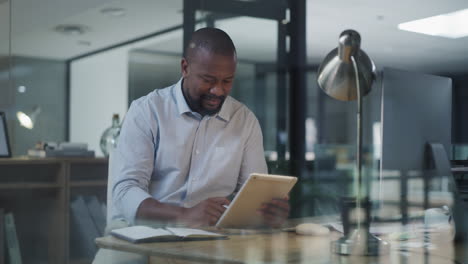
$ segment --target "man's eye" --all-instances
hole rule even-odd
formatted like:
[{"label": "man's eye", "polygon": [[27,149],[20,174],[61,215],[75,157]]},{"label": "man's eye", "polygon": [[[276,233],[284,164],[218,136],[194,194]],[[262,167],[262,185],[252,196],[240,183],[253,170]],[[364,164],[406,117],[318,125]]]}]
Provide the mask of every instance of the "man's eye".
[{"label": "man's eye", "polygon": [[228,84],[232,82],[232,80],[224,80],[223,82],[226,84]]}]

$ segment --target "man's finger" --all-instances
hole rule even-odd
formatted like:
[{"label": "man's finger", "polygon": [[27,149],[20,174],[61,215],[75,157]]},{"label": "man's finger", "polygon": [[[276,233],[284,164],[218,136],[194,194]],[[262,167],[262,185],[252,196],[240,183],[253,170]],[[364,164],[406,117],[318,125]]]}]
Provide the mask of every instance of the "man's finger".
[{"label": "man's finger", "polygon": [[264,216],[263,219],[264,223],[271,227],[276,227],[274,228],[281,226],[284,222],[285,219],[277,216],[267,215],[269,216]]},{"label": "man's finger", "polygon": [[224,213],[225,209],[226,211],[226,206],[225,208],[224,204],[217,203],[215,202],[211,202],[209,205],[209,207],[214,209],[220,212],[220,213]]},{"label": "man's finger", "polygon": [[216,224],[219,218],[215,217],[210,217],[210,221],[209,225],[213,225]]},{"label": "man's finger", "polygon": [[222,215],[223,211],[218,210],[217,208],[209,207],[210,208],[206,208],[206,213],[210,216],[212,216],[218,218]]},{"label": "man's finger", "polygon": [[218,204],[225,205],[229,205],[230,203],[230,202],[227,198],[223,197],[213,197],[215,198],[210,198],[207,200],[214,202]]},{"label": "man's finger", "polygon": [[288,217],[289,213],[289,211],[285,211],[281,209],[275,208],[266,208],[268,209],[260,210],[261,214],[265,217],[276,217],[278,218],[285,219]]},{"label": "man's finger", "polygon": [[271,202],[269,203],[264,203],[260,209],[263,210],[270,210],[268,211],[275,210],[282,211],[288,213],[289,213],[290,209],[290,207],[288,203],[281,203],[275,202]]},{"label": "man's finger", "polygon": [[282,222],[284,218],[282,218],[276,215],[267,214],[265,215],[264,216],[264,221],[268,223],[278,222]]},{"label": "man's finger", "polygon": [[283,207],[289,207],[289,204],[288,199],[285,199],[276,198],[272,199],[270,203],[272,203],[278,206]]}]

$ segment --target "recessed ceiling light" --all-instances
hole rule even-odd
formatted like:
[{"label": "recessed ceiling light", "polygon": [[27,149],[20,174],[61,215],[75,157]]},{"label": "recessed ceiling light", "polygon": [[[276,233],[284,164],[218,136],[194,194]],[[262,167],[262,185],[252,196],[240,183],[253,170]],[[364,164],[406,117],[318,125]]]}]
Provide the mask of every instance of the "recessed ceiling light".
[{"label": "recessed ceiling light", "polygon": [[89,41],[81,40],[76,43],[83,46],[91,46],[92,43]]},{"label": "recessed ceiling light", "polygon": [[116,17],[121,17],[126,15],[126,10],[122,8],[112,7],[108,8],[105,8],[100,10],[101,13],[109,16]]},{"label": "recessed ceiling light", "polygon": [[59,25],[54,28],[55,31],[66,35],[81,35],[89,31],[90,30],[89,27],[83,25],[73,24],[69,24],[67,25]]},{"label": "recessed ceiling light", "polygon": [[26,87],[24,86],[20,86],[17,88],[19,93],[25,93],[26,91]]},{"label": "recessed ceiling light", "polygon": [[400,30],[404,30],[419,33],[435,36],[439,36],[454,39],[463,37],[468,36],[468,9],[458,11],[426,18],[416,20],[404,23],[399,24],[398,27]]}]

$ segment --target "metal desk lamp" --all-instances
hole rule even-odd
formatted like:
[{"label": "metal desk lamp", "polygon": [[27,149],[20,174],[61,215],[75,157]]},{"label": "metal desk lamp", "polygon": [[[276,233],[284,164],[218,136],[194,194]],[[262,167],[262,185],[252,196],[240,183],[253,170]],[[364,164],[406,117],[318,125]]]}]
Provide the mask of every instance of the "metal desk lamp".
[{"label": "metal desk lamp", "polygon": [[[338,47],[331,51],[320,65],[317,79],[319,87],[328,95],[338,100],[347,101],[357,100],[357,181],[357,188],[358,192],[356,202],[356,208],[359,214],[361,210],[361,198],[360,192],[363,185],[362,178],[362,98],[369,93],[371,89],[372,83],[375,79],[376,71],[375,65],[365,52],[359,49],[361,40],[359,33],[353,30],[345,30],[340,34]],[[369,233],[370,211],[370,202],[364,202],[366,209],[366,220],[362,223],[358,215],[357,228],[345,233],[343,237],[338,240],[333,242],[332,248],[333,252],[343,255],[380,255],[388,252],[389,244]],[[365,197],[365,201],[368,201],[368,197]]]}]

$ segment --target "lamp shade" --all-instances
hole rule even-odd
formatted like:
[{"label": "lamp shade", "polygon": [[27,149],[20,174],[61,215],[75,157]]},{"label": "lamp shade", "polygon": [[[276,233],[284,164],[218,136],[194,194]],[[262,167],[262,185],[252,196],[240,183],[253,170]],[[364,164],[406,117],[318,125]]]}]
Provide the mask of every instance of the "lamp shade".
[{"label": "lamp shade", "polygon": [[359,83],[361,87],[362,97],[369,93],[376,74],[376,68],[373,62],[364,51],[360,50],[360,45],[361,39],[359,33],[353,30],[345,30],[340,34],[338,47],[331,51],[324,59],[319,68],[317,80],[320,88],[328,95],[335,99],[346,101],[352,101],[358,98],[355,70],[353,66],[352,57],[354,58],[358,69]]},{"label": "lamp shade", "polygon": [[37,120],[37,118],[41,111],[41,109],[39,106],[35,106],[31,111],[27,111],[23,112],[24,111],[19,111],[16,113],[18,121],[19,121],[20,125],[28,129],[33,129],[35,124]]}]

